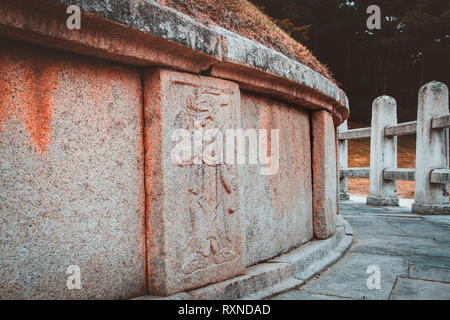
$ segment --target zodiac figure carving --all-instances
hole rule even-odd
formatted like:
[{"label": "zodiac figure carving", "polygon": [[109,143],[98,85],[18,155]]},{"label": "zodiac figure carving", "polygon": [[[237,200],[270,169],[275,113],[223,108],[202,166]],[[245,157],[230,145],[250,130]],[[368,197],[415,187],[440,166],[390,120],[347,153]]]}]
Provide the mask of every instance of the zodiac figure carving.
[{"label": "zodiac figure carving", "polygon": [[[191,233],[183,251],[181,272],[188,274],[206,268],[212,264],[218,264],[234,260],[236,256],[233,239],[230,239],[230,227],[227,228],[226,217],[236,213],[239,208],[239,200],[235,169],[230,165],[222,163],[216,164],[206,163],[203,159],[203,147],[201,151],[194,151],[193,158],[197,160],[181,165],[185,172],[188,183],[189,211],[191,223]],[[228,125],[233,125],[233,116],[228,108],[229,104],[228,97],[218,90],[212,89],[203,89],[199,88],[194,97],[188,98],[185,108],[177,117],[175,126],[189,131],[203,129],[217,129],[221,132]],[[207,138],[199,143],[214,143],[217,136]]]}]

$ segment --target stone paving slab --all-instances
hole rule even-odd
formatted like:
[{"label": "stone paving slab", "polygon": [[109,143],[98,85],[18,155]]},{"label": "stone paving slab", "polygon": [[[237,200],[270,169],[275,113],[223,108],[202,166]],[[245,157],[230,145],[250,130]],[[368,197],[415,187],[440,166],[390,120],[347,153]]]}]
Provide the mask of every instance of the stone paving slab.
[{"label": "stone paving slab", "polygon": [[427,279],[435,281],[444,282],[450,283],[450,269],[444,268],[438,268],[418,265],[412,264],[410,267],[409,273],[409,277],[414,278]]},{"label": "stone paving slab", "polygon": [[411,264],[439,268],[450,268],[450,260],[449,258],[434,256],[425,256],[422,255],[418,256],[412,256],[411,260]]},{"label": "stone paving slab", "polygon": [[[407,206],[396,207],[381,207],[367,206],[363,200],[357,201],[341,201],[340,214],[352,225],[354,237],[353,243],[344,257],[335,264],[319,275],[308,281],[301,287],[273,298],[284,300],[343,299],[450,299],[450,216],[421,216],[411,213],[410,201],[403,200],[399,203]],[[369,265],[377,265],[380,269],[380,289],[368,289],[367,280],[373,273],[366,273]]]},{"label": "stone paving slab", "polygon": [[450,241],[450,228],[443,226],[438,226],[435,224],[430,223],[425,219],[418,220],[414,219],[404,219],[400,221],[392,219],[384,219],[391,225],[398,228],[403,231],[409,236],[420,237],[429,237],[431,236],[437,240],[446,241]]},{"label": "stone paving slab", "polygon": [[428,256],[435,257],[450,258],[450,242],[436,240],[436,247],[432,248],[428,248],[418,247],[414,248],[414,255],[417,256]]},{"label": "stone paving slab", "polygon": [[292,291],[276,297],[275,296],[274,300],[351,300],[348,298],[335,296],[319,294],[311,293],[301,289],[299,290],[294,290]]},{"label": "stone paving slab", "polygon": [[357,240],[353,245],[352,252],[358,252],[376,254],[383,254],[405,256],[410,256],[412,252],[415,248],[422,248],[427,251],[436,247],[436,243],[434,239],[430,238],[419,238],[399,236],[384,236],[381,238]]},{"label": "stone paving slab", "polygon": [[[391,291],[396,278],[399,275],[406,276],[408,265],[408,260],[403,257],[357,253],[350,252],[344,258],[321,275],[318,279],[307,284],[303,288],[312,293],[326,294],[335,296],[339,296],[356,299],[387,299]],[[370,265],[380,266],[381,274],[381,290],[368,290],[366,283],[368,277],[367,270]]]},{"label": "stone paving slab", "polygon": [[344,215],[349,223],[353,226],[354,231],[355,235],[358,239],[365,239],[378,238],[382,235],[384,236],[388,235],[399,236],[407,236],[407,233],[393,225],[387,222],[383,218],[370,216],[364,217],[348,217]]},{"label": "stone paving slab", "polygon": [[423,218],[427,221],[431,223],[434,223],[439,225],[442,227],[449,227],[450,225],[450,216],[424,216]]},{"label": "stone paving slab", "polygon": [[414,279],[398,278],[392,293],[391,299],[394,300],[450,300],[450,283],[444,283],[428,281],[418,279]]}]

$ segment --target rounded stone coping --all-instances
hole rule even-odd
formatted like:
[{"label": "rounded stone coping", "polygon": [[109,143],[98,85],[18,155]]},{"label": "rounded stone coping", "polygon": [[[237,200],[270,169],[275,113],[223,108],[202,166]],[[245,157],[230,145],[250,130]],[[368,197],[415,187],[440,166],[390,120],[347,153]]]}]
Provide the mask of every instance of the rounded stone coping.
[{"label": "rounded stone coping", "polygon": [[278,295],[300,287],[316,275],[335,263],[342,257],[353,242],[353,231],[351,226],[341,215],[337,215],[336,222],[337,226],[335,235],[325,240],[317,240],[308,242],[289,252],[264,262],[248,267],[244,275],[200,288],[185,292],[181,292],[167,297],[145,296],[138,297],[132,300],[233,300],[237,299],[252,300],[260,300]]},{"label": "rounded stone coping", "polygon": [[[332,113],[336,126],[349,117],[348,99],[344,92],[334,83],[316,71],[268,47],[216,26],[207,27],[184,14],[149,0],[37,0],[32,2],[25,0],[6,0],[0,9],[0,34],[47,46],[137,66],[164,66],[178,70],[205,74],[238,82],[243,89],[268,94],[287,101],[306,109],[324,109]],[[70,5],[78,5],[83,12],[81,30],[68,30],[65,22],[68,16],[65,9]]]}]

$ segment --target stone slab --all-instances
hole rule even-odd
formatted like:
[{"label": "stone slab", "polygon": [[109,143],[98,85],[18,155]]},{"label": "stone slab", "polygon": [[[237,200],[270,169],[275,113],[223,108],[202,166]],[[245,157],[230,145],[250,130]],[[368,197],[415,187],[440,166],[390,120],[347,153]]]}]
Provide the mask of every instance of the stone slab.
[{"label": "stone slab", "polygon": [[334,234],[336,226],[335,219],[337,211],[337,163],[336,159],[337,155],[335,140],[336,132],[331,115],[325,111],[316,111],[311,114],[312,131],[312,160],[313,182],[313,228],[314,236],[320,239],[324,239],[328,238]]},{"label": "stone slab", "polygon": [[417,255],[417,251],[418,250],[414,250],[415,254],[412,258],[411,261],[412,264],[431,267],[440,268],[450,269],[450,257],[444,257],[429,255]]},{"label": "stone slab", "polygon": [[[20,0],[13,1],[3,0],[0,9],[0,34],[38,44],[82,54],[132,65],[147,66],[155,65],[171,67],[196,73],[207,69],[214,63],[222,59],[222,50],[220,44],[220,36],[211,29],[180,12],[161,5],[154,1],[116,0],[105,1],[87,0],[38,0],[34,1]],[[66,10],[69,5],[78,5],[81,10],[81,30],[69,30],[66,26],[67,15]]]},{"label": "stone slab", "polygon": [[[311,173],[311,154],[309,120],[308,114],[285,103],[243,92],[241,92],[241,112],[242,126],[244,130],[253,129],[278,130],[279,138],[278,158],[271,163],[272,171],[267,175],[262,171],[263,167],[260,157],[257,164],[247,164],[242,167],[243,176],[242,185],[245,201],[242,206],[246,215],[246,262],[247,266],[266,260],[292,249],[311,239],[312,235],[312,196]],[[275,150],[275,142],[271,145]]]},{"label": "stone slab", "polygon": [[368,216],[349,216],[345,215],[345,217],[352,226],[353,226],[355,238],[359,240],[366,239],[378,239],[382,236],[409,236],[406,232],[395,226],[387,222],[383,219],[378,217]]},{"label": "stone slab", "polygon": [[[0,34],[30,42],[127,64],[143,66],[163,66],[196,73],[210,72],[213,76],[240,82],[245,87],[293,102],[298,106],[310,109],[325,109],[331,112],[337,123],[344,121],[349,115],[348,98],[338,86],[318,72],[278,52],[256,42],[215,26],[206,26],[196,21],[187,15],[153,1],[119,0],[100,1],[94,0],[41,0],[37,1],[17,0],[4,0],[0,10]],[[68,30],[63,22],[67,19],[66,8],[70,5],[78,5],[82,10],[82,30]]]},{"label": "stone slab", "polygon": [[[387,299],[394,285],[395,280],[397,276],[406,276],[408,266],[408,262],[407,258],[396,257],[384,255],[376,255],[350,252],[336,264],[331,267],[318,278],[313,280],[301,288],[312,293],[325,294],[338,296],[357,299]],[[366,282],[370,274],[367,274],[367,268],[371,265],[375,265],[379,266],[381,273],[381,286],[380,290],[374,289],[371,290],[367,288]]]},{"label": "stone slab", "polygon": [[[200,149],[192,148],[195,132],[218,129],[225,137],[225,130],[238,128],[240,124],[240,97],[238,85],[231,82],[208,77],[199,76],[162,69],[147,70],[144,77],[145,133],[145,173],[147,196],[147,232],[149,292],[154,295],[164,296],[232,278],[245,272],[245,236],[243,225],[245,214],[242,197],[242,187],[236,183],[242,180],[239,167],[221,162],[214,163],[201,155],[213,156],[213,151],[218,158],[219,151],[207,149],[214,142],[219,142],[220,138],[217,134],[209,138],[200,136]],[[191,135],[186,143],[191,153],[187,157],[176,160],[175,155],[183,148],[176,150],[183,143],[176,134],[180,129]]]},{"label": "stone slab", "polygon": [[304,281],[294,278],[289,278],[284,280],[283,280],[276,284],[263,289],[252,295],[244,297],[242,300],[263,300],[268,299],[274,296],[285,293],[298,288],[304,284]]},{"label": "stone slab", "polygon": [[386,236],[363,239],[355,241],[352,250],[354,252],[359,252],[375,254],[397,255],[404,256],[411,256],[414,248],[422,248],[425,250],[429,250],[436,247],[436,243],[434,239],[430,238],[420,238],[397,236]]},{"label": "stone slab", "polygon": [[415,219],[402,219],[386,218],[385,221],[406,233],[408,236],[421,237],[432,237],[437,240],[442,241],[450,241],[450,227],[443,225],[438,225]]},{"label": "stone slab", "polygon": [[379,206],[395,206],[399,204],[398,198],[380,197],[374,197],[371,196],[367,197],[367,203],[368,205]]},{"label": "stone slab", "polygon": [[180,292],[166,297],[158,296],[154,296],[148,295],[142,296],[132,299],[133,300],[148,300],[152,301],[157,300],[191,300],[191,299],[190,295],[185,292]]},{"label": "stone slab", "polygon": [[[146,288],[145,263],[145,242],[141,87],[139,73],[134,69],[98,60],[45,49],[21,43],[1,41],[0,49],[0,299],[127,299],[143,294]],[[69,276],[66,272],[70,264],[80,267],[81,289],[70,290],[65,286]]]},{"label": "stone slab", "polygon": [[429,280],[450,283],[450,265],[446,265],[448,268],[441,268],[431,267],[413,264],[411,264],[409,272],[409,277],[414,278]]},{"label": "stone slab", "polygon": [[[448,204],[440,204],[442,205],[436,204],[437,205],[431,204],[419,204],[413,203],[412,206],[412,212],[419,214],[426,215],[450,215],[450,205]],[[436,184],[439,185],[443,185],[441,184]]]},{"label": "stone slab", "polygon": [[[309,274],[305,279],[311,278],[339,259],[345,252],[351,243],[352,237],[346,236],[344,227],[339,226],[336,234],[332,237],[326,240],[320,240],[311,242],[300,247],[287,254],[281,256],[277,259],[270,260],[268,263],[260,263],[247,268],[245,274],[200,288],[172,295],[168,297],[146,296],[141,297],[138,299],[173,299],[180,300],[188,298],[190,299],[202,299],[228,300],[232,299],[255,300],[268,299],[296,289],[302,286],[306,282],[301,278],[295,276],[293,270],[297,275],[300,264],[302,267],[302,274]],[[340,222],[345,224],[345,220],[341,219]]]},{"label": "stone slab", "polygon": [[349,222],[348,221],[344,219],[342,215],[337,215],[336,218],[336,227],[344,227],[345,235],[353,236],[354,234],[353,229]]},{"label": "stone slab", "polygon": [[274,50],[215,25],[214,30],[225,38],[225,53],[224,57],[226,61],[250,66],[272,74],[276,74],[322,92],[336,100],[340,99],[339,88],[333,83],[310,68],[298,62],[292,60],[280,53]]},{"label": "stone slab", "polygon": [[282,294],[273,298],[273,300],[351,300],[351,299],[343,297],[328,295],[312,293],[306,291],[301,289],[297,290],[294,290],[284,294]]},{"label": "stone slab", "polygon": [[450,300],[450,283],[443,283],[427,281],[416,279],[408,279],[400,277],[396,283],[391,296],[391,300]]},{"label": "stone slab", "polygon": [[[188,292],[193,299],[208,300],[224,300],[245,299],[257,295],[262,291],[264,292],[269,288],[280,284],[285,280],[291,279],[292,273],[291,265],[284,263],[263,263],[247,268],[245,275],[244,275],[227,280],[202,288]],[[302,285],[301,282],[296,281],[296,286]]]},{"label": "stone slab", "polygon": [[441,226],[443,226],[450,227],[450,216],[423,216],[423,219],[428,222],[434,224]]},{"label": "stone slab", "polygon": [[[410,299],[435,297],[440,298],[448,293],[450,262],[450,242],[443,240],[435,239],[443,235],[448,227],[448,216],[442,216],[424,217],[409,213],[410,207],[385,207],[378,211],[370,213],[371,209],[362,200],[359,204],[354,201],[346,201],[341,204],[342,215],[338,215],[337,224],[337,233],[344,224],[339,220],[342,216],[351,223],[355,235],[353,244],[342,259],[327,270],[319,273],[298,290],[294,290],[276,297],[274,299],[321,299],[332,297],[358,299],[386,299],[393,298]],[[367,288],[366,282],[371,274],[366,273],[368,265],[376,265],[380,266],[381,286],[380,290]],[[414,282],[399,286],[403,278],[410,278]],[[425,296],[420,291],[422,286],[424,286]]]},{"label": "stone slab", "polygon": [[270,298],[284,293],[302,286],[305,282],[339,260],[350,246],[353,238],[345,235],[345,229],[339,226],[336,234],[329,239],[310,242],[297,248],[286,254],[280,256],[269,261],[269,263],[261,263],[248,268],[244,275],[225,281],[188,292],[195,299],[218,299],[222,300],[231,299],[244,299],[257,300]]}]

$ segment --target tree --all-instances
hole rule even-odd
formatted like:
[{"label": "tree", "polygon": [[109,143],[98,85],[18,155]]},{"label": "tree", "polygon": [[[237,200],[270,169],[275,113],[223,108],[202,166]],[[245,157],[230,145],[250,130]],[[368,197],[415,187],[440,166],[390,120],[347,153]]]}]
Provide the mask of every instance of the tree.
[{"label": "tree", "polygon": [[399,118],[401,122],[416,118],[417,93],[420,86],[432,80],[437,80],[450,85],[449,63],[450,43],[450,0],[378,0],[377,5],[381,7],[382,21],[381,30],[367,30],[366,25],[366,10],[369,5],[373,4],[373,0],[279,0],[275,2],[268,0],[253,0],[255,4],[261,7],[275,22],[295,39],[308,47],[323,62],[328,66],[349,97],[353,119],[369,121],[371,112],[371,102],[379,95],[386,94],[394,96],[399,104]]}]

